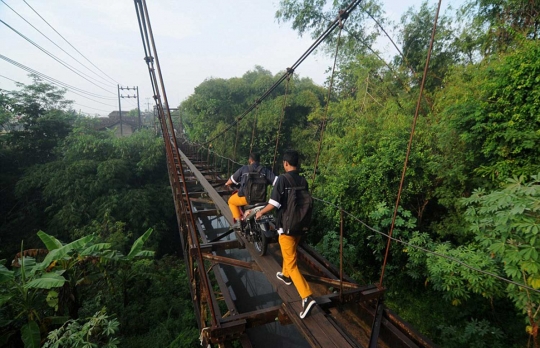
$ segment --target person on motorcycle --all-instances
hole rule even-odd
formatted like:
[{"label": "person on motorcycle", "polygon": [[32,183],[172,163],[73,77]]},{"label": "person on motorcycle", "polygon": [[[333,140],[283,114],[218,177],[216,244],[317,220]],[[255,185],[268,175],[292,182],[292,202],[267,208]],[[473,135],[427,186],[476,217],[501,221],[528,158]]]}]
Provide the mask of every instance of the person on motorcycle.
[{"label": "person on motorcycle", "polygon": [[[256,153],[250,153],[248,160],[248,165],[244,165],[231,176],[225,184],[227,186],[235,185],[239,187],[237,192],[229,197],[228,204],[234,219],[234,224],[230,227],[237,229],[239,229],[241,225],[242,215],[239,208],[248,204],[245,194],[246,194],[245,189],[246,180],[249,173],[257,170],[261,165],[259,164],[260,160],[260,154]],[[269,169],[264,166],[260,171],[260,175],[265,177],[268,185],[274,185],[277,179],[276,175]]]}]

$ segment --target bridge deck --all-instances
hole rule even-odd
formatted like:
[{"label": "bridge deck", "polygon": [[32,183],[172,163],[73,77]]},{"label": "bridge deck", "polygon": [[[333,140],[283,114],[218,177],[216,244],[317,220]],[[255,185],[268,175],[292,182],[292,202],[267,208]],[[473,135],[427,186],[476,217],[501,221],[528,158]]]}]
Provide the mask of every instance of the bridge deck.
[{"label": "bridge deck", "polygon": [[[348,301],[341,303],[338,294],[333,294],[327,281],[333,281],[335,286],[337,279],[335,269],[319,256],[311,256],[314,252],[308,248],[299,247],[299,267],[310,283],[318,304],[306,319],[300,319],[298,314],[301,310],[300,298],[294,286],[287,286],[276,278],[275,273],[281,270],[281,253],[277,243],[269,245],[267,255],[260,257],[251,243],[244,239],[240,234],[236,234],[237,241],[209,243],[202,246],[203,253],[214,252],[213,256],[206,256],[214,261],[255,270],[260,270],[275,290],[282,302],[281,306],[274,307],[250,313],[237,313],[231,300],[225,293],[228,291],[224,281],[217,279],[229,308],[230,316],[220,318],[220,324],[227,326],[240,322],[242,328],[273,322],[277,317],[282,324],[293,324],[312,347],[368,347],[371,330],[371,323],[374,317],[374,310],[370,301],[382,295],[382,291],[371,285],[364,286],[348,283],[343,295]],[[206,196],[213,202],[213,206],[208,207],[208,200],[201,201],[204,205],[197,217],[222,216],[232,225],[232,216],[224,197],[224,190],[218,191],[224,180],[217,177],[212,171],[211,175],[199,171],[197,167],[203,163],[199,161],[193,161],[180,150],[180,156],[185,165],[187,175],[194,176],[193,185],[202,186],[206,192]],[[415,336],[412,340],[385,317],[377,347],[429,347],[433,345],[407,326],[404,326]],[[250,254],[255,267],[246,262],[232,260],[216,255],[215,250],[244,247]],[[243,338],[242,343],[244,347],[250,346]],[[193,198],[202,196],[200,192]],[[202,242],[207,242],[205,235]]]}]

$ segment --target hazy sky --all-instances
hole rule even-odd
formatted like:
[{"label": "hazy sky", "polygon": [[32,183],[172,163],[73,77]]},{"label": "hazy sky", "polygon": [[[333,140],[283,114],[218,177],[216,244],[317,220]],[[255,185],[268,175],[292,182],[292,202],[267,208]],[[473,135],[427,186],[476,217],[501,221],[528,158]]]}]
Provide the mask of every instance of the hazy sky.
[{"label": "hazy sky", "polygon": [[[74,108],[87,113],[105,115],[114,110],[118,110],[117,84],[130,87],[138,86],[142,111],[146,109],[152,94],[133,0],[16,0],[0,0],[0,19],[36,44],[87,76],[91,83],[60,64],[4,24],[0,21],[0,89],[13,90],[17,86],[9,79],[29,84],[28,73],[5,60],[9,59],[62,82],[99,96],[84,98],[69,91],[65,96],[75,102]],[[275,74],[293,64],[312,43],[310,36],[299,37],[290,27],[289,23],[279,24],[275,18],[279,1],[249,0],[200,0],[194,1],[146,0],[169,102],[174,107],[194,92],[195,87],[209,77],[228,78],[239,76],[259,65]],[[302,77],[309,77],[319,84],[324,83],[326,70],[331,63],[329,59],[318,53],[307,58],[295,72]],[[389,0],[384,2],[387,15],[396,21],[409,6],[419,6],[420,0]],[[36,12],[90,61],[110,77],[110,79],[91,65],[38,16]],[[136,108],[136,99],[122,99],[122,111]],[[79,64],[32,27],[26,20],[85,66]]]}]

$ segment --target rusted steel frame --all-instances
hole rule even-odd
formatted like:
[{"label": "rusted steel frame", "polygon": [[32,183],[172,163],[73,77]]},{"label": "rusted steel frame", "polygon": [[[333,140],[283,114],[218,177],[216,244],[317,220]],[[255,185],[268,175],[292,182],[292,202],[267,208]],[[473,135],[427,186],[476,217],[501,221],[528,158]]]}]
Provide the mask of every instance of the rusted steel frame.
[{"label": "rusted steel frame", "polygon": [[[237,313],[237,310],[234,302],[230,294],[229,295],[228,287],[224,280],[218,263],[214,263],[212,266],[212,270],[215,278],[221,291],[224,300],[227,306],[228,312],[234,315]],[[199,231],[201,239],[204,243],[209,243],[205,233],[207,230],[212,228],[211,223],[211,219],[206,218],[202,218],[197,220],[197,227]],[[231,241],[239,244],[238,241]]]},{"label": "rusted steel frame", "polygon": [[227,182],[227,179],[219,179],[217,180],[212,180],[211,185],[211,186],[215,188],[215,187],[223,185]]},{"label": "rusted steel frame", "polygon": [[327,269],[326,269],[324,265],[322,264],[316,259],[309,254],[301,247],[300,246],[297,250],[297,256],[309,265],[311,269],[312,270],[322,276],[329,278],[338,279],[334,274]]},{"label": "rusted steel frame", "polygon": [[278,320],[281,325],[289,325],[293,324],[293,322],[285,310],[283,304],[280,307],[277,318]]},{"label": "rusted steel frame", "polygon": [[235,322],[219,324],[219,327],[211,328],[207,331],[209,342],[213,344],[217,344],[222,343],[228,341],[240,339],[240,337],[244,334],[246,327],[246,320],[240,320]]},{"label": "rusted steel frame", "polygon": [[222,264],[237,267],[244,268],[250,270],[261,272],[262,271],[258,265],[255,261],[248,262],[235,259],[227,257],[220,256],[207,253],[203,253],[202,255],[204,259],[210,260]]},{"label": "rusted steel frame", "polygon": [[209,240],[209,243],[213,243],[219,241],[223,238],[233,233],[234,233],[234,229],[230,229],[230,230],[222,234],[211,240]]},{"label": "rusted steel frame", "polygon": [[372,325],[369,344],[368,347],[371,348],[377,348],[380,331],[383,317],[384,300],[382,297],[377,299],[376,306],[375,314]]},{"label": "rusted steel frame", "polygon": [[205,209],[207,210],[203,210],[195,211],[194,214],[195,216],[200,217],[204,217],[215,216],[219,215],[219,211],[215,209]]},{"label": "rusted steel frame", "polygon": [[[213,203],[210,199],[200,198],[192,197],[192,195],[191,194],[189,200],[193,203],[211,204],[213,204]],[[184,200],[187,200],[188,198],[184,197]]]},{"label": "rusted steel frame", "polygon": [[215,170],[210,170],[206,169],[208,170],[199,170],[200,173],[204,175],[209,175],[213,176],[216,172]]},{"label": "rusted steel frame", "polygon": [[198,173],[197,167],[187,158],[183,152],[179,152],[182,158],[186,164],[193,172],[199,181],[200,185],[206,190],[207,190],[208,194],[213,201],[217,208],[230,224],[233,224],[232,214],[229,209],[227,204],[222,198],[221,194],[217,193],[214,188],[209,182],[202,174]]},{"label": "rusted steel frame", "polygon": [[[339,270],[332,264],[318,253],[310,246],[303,242],[299,247],[299,251],[303,251],[299,255],[303,257],[306,254],[310,255],[314,259],[324,266],[324,268],[333,274],[336,279],[339,277]],[[343,280],[352,283],[356,282],[346,274],[343,275]]]},{"label": "rusted steel frame", "polygon": [[[195,198],[208,197],[208,196],[207,192],[203,191],[199,192],[191,192],[187,195],[191,198]],[[183,194],[184,198],[186,197],[186,194]]]},{"label": "rusted steel frame", "polygon": [[[186,220],[181,218],[184,211],[182,199],[177,199],[178,189],[177,184],[179,180],[174,158],[171,159],[172,152],[166,137],[167,131],[164,121],[162,106],[159,96],[159,91],[156,85],[155,71],[153,67],[153,59],[151,56],[150,47],[146,47],[149,42],[144,12],[141,0],[134,0],[142,40],[145,53],[145,59],[148,67],[154,93],[154,97],[156,104],[156,110],[159,111],[158,117],[164,138],[164,144],[168,158],[167,165],[169,173],[169,178],[174,202],[177,215],[177,221],[180,231],[180,235],[184,248],[188,245],[188,237],[187,230],[182,222]],[[190,290],[193,301],[196,316],[199,327],[203,325],[203,319],[199,310],[200,306],[198,302],[199,297],[195,290],[191,285],[194,279],[191,265],[192,261],[191,257],[185,249],[183,254],[189,272],[190,280]]]},{"label": "rusted steel frame", "polygon": [[246,328],[250,328],[259,326],[267,324],[275,321],[278,315],[281,305],[271,307],[267,308],[249,312],[236,315],[221,319],[221,323],[225,323],[234,322],[240,320],[246,320]]},{"label": "rusted steel frame", "polygon": [[317,297],[316,299],[320,306],[326,306],[335,305],[340,303],[359,302],[368,301],[376,298],[380,298],[384,293],[386,289],[380,289],[374,285],[370,285],[362,288],[344,291],[341,295],[341,300],[339,293],[334,293],[321,296]]},{"label": "rusted steel frame", "polygon": [[307,280],[314,282],[327,284],[332,286],[339,287],[342,283],[342,287],[349,288],[353,288],[355,289],[360,287],[360,285],[354,283],[344,282],[340,282],[339,280],[323,277],[308,274],[304,274],[304,278]]},{"label": "rusted steel frame", "polygon": [[[438,347],[425,338],[422,339],[425,344],[419,342],[415,342],[413,338],[409,336],[393,323],[383,316],[381,323],[381,329],[383,332],[385,338],[381,337],[378,339],[384,340],[386,344],[391,344],[392,341],[398,341],[401,345],[406,347],[417,348],[421,347],[426,348],[433,348]],[[360,315],[358,316],[365,320],[372,320],[375,316],[375,305],[371,303],[362,302],[358,303]],[[397,320],[402,320],[401,318]]]},{"label": "rusted steel frame", "polygon": [[[214,263],[211,268],[214,273],[214,275],[220,289],[222,289],[221,293],[228,309],[228,314],[234,316],[238,313],[236,307],[228,291],[228,287],[223,278],[221,273],[219,263]],[[233,337],[242,341],[242,347],[248,348],[252,347],[251,343],[245,332],[245,325],[243,321],[236,321],[241,325],[234,325],[233,327],[236,332]],[[208,243],[205,232],[206,230],[211,228],[211,224],[208,218],[197,219],[197,227],[201,238],[204,243]],[[214,332],[214,328],[210,329],[209,338],[210,341],[217,341],[221,343],[229,341],[233,338],[228,336],[220,337],[220,332]],[[220,317],[220,322],[224,317]],[[238,241],[230,241],[234,242],[238,243]],[[219,326],[223,326],[221,322]],[[217,267],[213,266],[217,265]]]},{"label": "rusted steel frame", "polygon": [[[189,195],[191,197],[209,197],[207,192],[205,191],[197,191],[195,192],[190,192]],[[218,190],[214,191],[219,195],[222,196],[231,194],[231,191],[229,190],[225,190],[217,191]]]},{"label": "rusted steel frame", "polygon": [[[242,245],[236,240],[233,240],[229,241],[223,241],[208,243],[201,244],[200,248],[204,256],[204,253],[209,253],[215,251],[222,250],[237,249],[241,248]],[[191,249],[194,250],[196,249]]]},{"label": "rusted steel frame", "polygon": [[395,313],[391,310],[385,307],[384,309],[383,316],[391,323],[395,326],[414,342],[423,347],[435,347],[434,343],[425,337],[421,335],[418,331],[409,325],[401,318]]},{"label": "rusted steel frame", "polygon": [[340,275],[339,279],[340,279],[339,285],[340,289],[340,301],[342,301],[341,295],[343,291],[343,226],[344,224],[343,211],[344,210],[340,209]]},{"label": "rusted steel frame", "polygon": [[[155,43],[145,0],[140,0],[142,3],[142,7],[144,10],[145,20],[145,24],[148,28],[146,33],[148,44],[151,45],[155,61],[163,98],[168,108],[169,106],[159,62],[159,60]],[[203,281],[204,292],[208,293],[210,290],[207,280],[201,253],[199,251],[198,260],[199,265],[198,269]],[[188,224],[187,223],[188,230],[192,235],[194,237],[195,224],[191,204],[188,200],[184,206],[188,209],[190,220]],[[220,325],[218,324],[216,317],[215,309],[212,302],[207,302],[211,313],[211,318],[212,326]],[[178,164],[182,178],[184,191],[187,195],[188,191],[185,183],[185,179],[180,158],[178,158]],[[153,76],[153,82],[157,86],[156,70],[151,68],[151,76]],[[168,119],[171,129],[175,129],[174,128],[169,108],[167,112]],[[167,128],[165,127],[167,134],[164,133],[165,141],[167,144],[171,139]],[[175,150],[178,154],[178,146],[176,141],[176,137],[172,137],[172,144],[173,142]],[[198,238],[194,238],[194,240],[197,245],[199,244]],[[159,105],[163,105],[160,100]],[[160,99],[159,94],[156,97]],[[158,86],[155,90],[159,90]]]}]

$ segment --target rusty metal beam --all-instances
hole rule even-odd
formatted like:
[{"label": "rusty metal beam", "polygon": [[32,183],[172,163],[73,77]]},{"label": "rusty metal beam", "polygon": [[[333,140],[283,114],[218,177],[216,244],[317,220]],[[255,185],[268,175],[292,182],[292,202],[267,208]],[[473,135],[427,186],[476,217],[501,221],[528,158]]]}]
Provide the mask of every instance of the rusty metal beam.
[{"label": "rusty metal beam", "polygon": [[329,307],[334,306],[340,303],[359,302],[366,301],[381,297],[387,289],[380,289],[373,285],[369,285],[357,289],[345,291],[342,294],[342,301],[340,301],[340,293],[335,293],[329,294],[317,297],[317,302],[320,306],[325,307]]},{"label": "rusty metal beam", "polygon": [[[304,277],[306,280],[319,283],[327,284],[336,287],[340,288],[338,287],[341,285],[339,280],[323,277],[307,274],[305,274]],[[360,285],[353,283],[345,282],[345,280],[342,284],[343,287],[348,288],[358,288],[361,286]]]},{"label": "rusty metal beam", "polygon": [[220,215],[220,214],[219,210],[213,209],[207,209],[205,210],[195,211],[193,214],[198,217],[200,217],[205,216],[203,217],[210,216],[216,216]]},{"label": "rusty metal beam", "polygon": [[245,320],[246,324],[246,328],[250,328],[267,324],[273,322],[275,322],[278,317],[279,312],[281,305],[271,307],[250,312],[245,313],[225,318],[224,317],[221,321],[222,324],[232,322],[239,320]]},{"label": "rusty metal beam", "polygon": [[[197,169],[194,164],[194,162],[191,162],[186,155],[182,152],[180,152],[182,159],[193,172],[203,187],[208,193],[214,202],[217,208],[232,226],[233,220],[232,214],[226,202],[222,199],[221,195],[217,193],[215,189],[209,182],[202,174],[198,173]],[[225,179],[224,183],[227,181]]]},{"label": "rusty metal beam", "polygon": [[207,253],[202,253],[204,259],[214,261],[223,264],[236,267],[239,267],[255,271],[261,272],[261,270],[257,263],[253,261],[249,262],[242,261],[227,257],[219,256]]},{"label": "rusty metal beam", "polygon": [[[200,245],[202,253],[210,253],[214,251],[222,250],[235,249],[239,249],[243,248],[241,242],[240,244],[238,240],[232,240],[228,241],[221,241],[209,243],[204,243]],[[192,252],[195,252],[194,248],[191,248]]]}]

